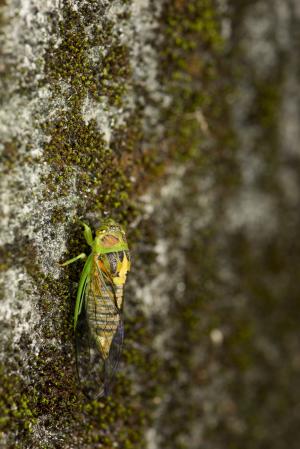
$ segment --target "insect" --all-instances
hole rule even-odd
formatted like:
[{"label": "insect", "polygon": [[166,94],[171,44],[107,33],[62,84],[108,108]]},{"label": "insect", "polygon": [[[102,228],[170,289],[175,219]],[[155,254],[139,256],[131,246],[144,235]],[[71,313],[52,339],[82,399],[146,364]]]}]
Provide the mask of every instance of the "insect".
[{"label": "insect", "polygon": [[97,230],[94,238],[90,227],[81,221],[84,228],[83,234],[92,251],[88,257],[83,253],[61,264],[63,267],[80,259],[87,259],[80,277],[77,293],[74,316],[74,323],[77,373],[84,392],[89,397],[94,398],[108,395],[120,359],[124,334],[124,328],[122,315],[124,298],[124,289],[127,273],[130,269],[130,256],[125,233],[121,226],[111,219],[105,219]]}]

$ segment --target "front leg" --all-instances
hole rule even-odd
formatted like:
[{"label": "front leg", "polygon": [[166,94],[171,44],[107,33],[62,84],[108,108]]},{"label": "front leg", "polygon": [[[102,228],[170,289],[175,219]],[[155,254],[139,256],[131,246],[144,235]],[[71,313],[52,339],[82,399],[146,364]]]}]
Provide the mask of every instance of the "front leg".
[{"label": "front leg", "polygon": [[93,244],[93,237],[91,228],[85,223],[83,221],[79,220],[78,220],[80,223],[84,228],[84,232],[83,232],[85,239],[89,246],[92,246]]},{"label": "front leg", "polygon": [[62,263],[58,265],[64,266],[68,265],[80,259],[85,259],[87,257],[85,253],[82,253],[77,256],[63,263]]}]

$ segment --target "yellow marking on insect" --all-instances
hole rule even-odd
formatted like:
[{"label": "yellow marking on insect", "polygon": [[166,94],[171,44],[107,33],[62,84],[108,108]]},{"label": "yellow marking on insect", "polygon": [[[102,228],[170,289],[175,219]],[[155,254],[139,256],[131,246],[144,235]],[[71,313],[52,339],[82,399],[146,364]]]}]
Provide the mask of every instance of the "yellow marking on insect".
[{"label": "yellow marking on insect", "polygon": [[125,253],[124,256],[124,257],[122,262],[118,262],[120,263],[120,268],[118,270],[119,275],[115,277],[113,277],[113,281],[115,285],[121,285],[125,284],[127,272],[130,270],[130,262],[127,257]]},{"label": "yellow marking on insect", "polygon": [[114,333],[111,333],[105,332],[103,336],[97,336],[96,339],[97,340],[100,347],[100,351],[102,352],[103,356],[106,359],[108,357],[110,349],[114,335]]}]

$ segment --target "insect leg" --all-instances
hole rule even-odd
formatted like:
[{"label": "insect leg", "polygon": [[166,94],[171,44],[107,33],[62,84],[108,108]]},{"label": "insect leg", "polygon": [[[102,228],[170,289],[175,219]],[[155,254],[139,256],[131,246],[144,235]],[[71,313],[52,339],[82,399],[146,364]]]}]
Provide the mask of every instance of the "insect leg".
[{"label": "insect leg", "polygon": [[91,228],[86,224],[80,220],[79,221],[84,228],[84,232],[83,232],[85,239],[89,246],[92,246],[93,244],[93,238]]},{"label": "insect leg", "polygon": [[85,259],[87,257],[85,253],[82,253],[77,256],[61,264],[58,265],[64,266],[68,265],[80,259]]},{"label": "insect leg", "polygon": [[92,261],[92,254],[90,254],[87,259],[80,277],[77,294],[75,307],[74,318],[74,331],[76,328],[78,316],[81,310],[83,301],[85,296],[85,293],[91,269]]}]

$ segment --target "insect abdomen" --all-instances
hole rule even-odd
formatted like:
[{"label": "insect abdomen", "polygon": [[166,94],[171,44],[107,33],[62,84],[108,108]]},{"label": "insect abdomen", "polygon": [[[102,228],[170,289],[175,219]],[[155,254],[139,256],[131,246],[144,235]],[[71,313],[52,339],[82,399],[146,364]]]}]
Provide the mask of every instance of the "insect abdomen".
[{"label": "insect abdomen", "polygon": [[122,310],[123,303],[124,289],[123,285],[121,286],[117,286],[115,289],[115,294],[117,306],[119,310]]},{"label": "insect abdomen", "polygon": [[108,295],[96,295],[90,290],[87,300],[87,312],[90,329],[96,341],[98,347],[104,358],[108,357],[113,338],[119,324],[120,318],[119,314],[114,305],[110,296]]}]

